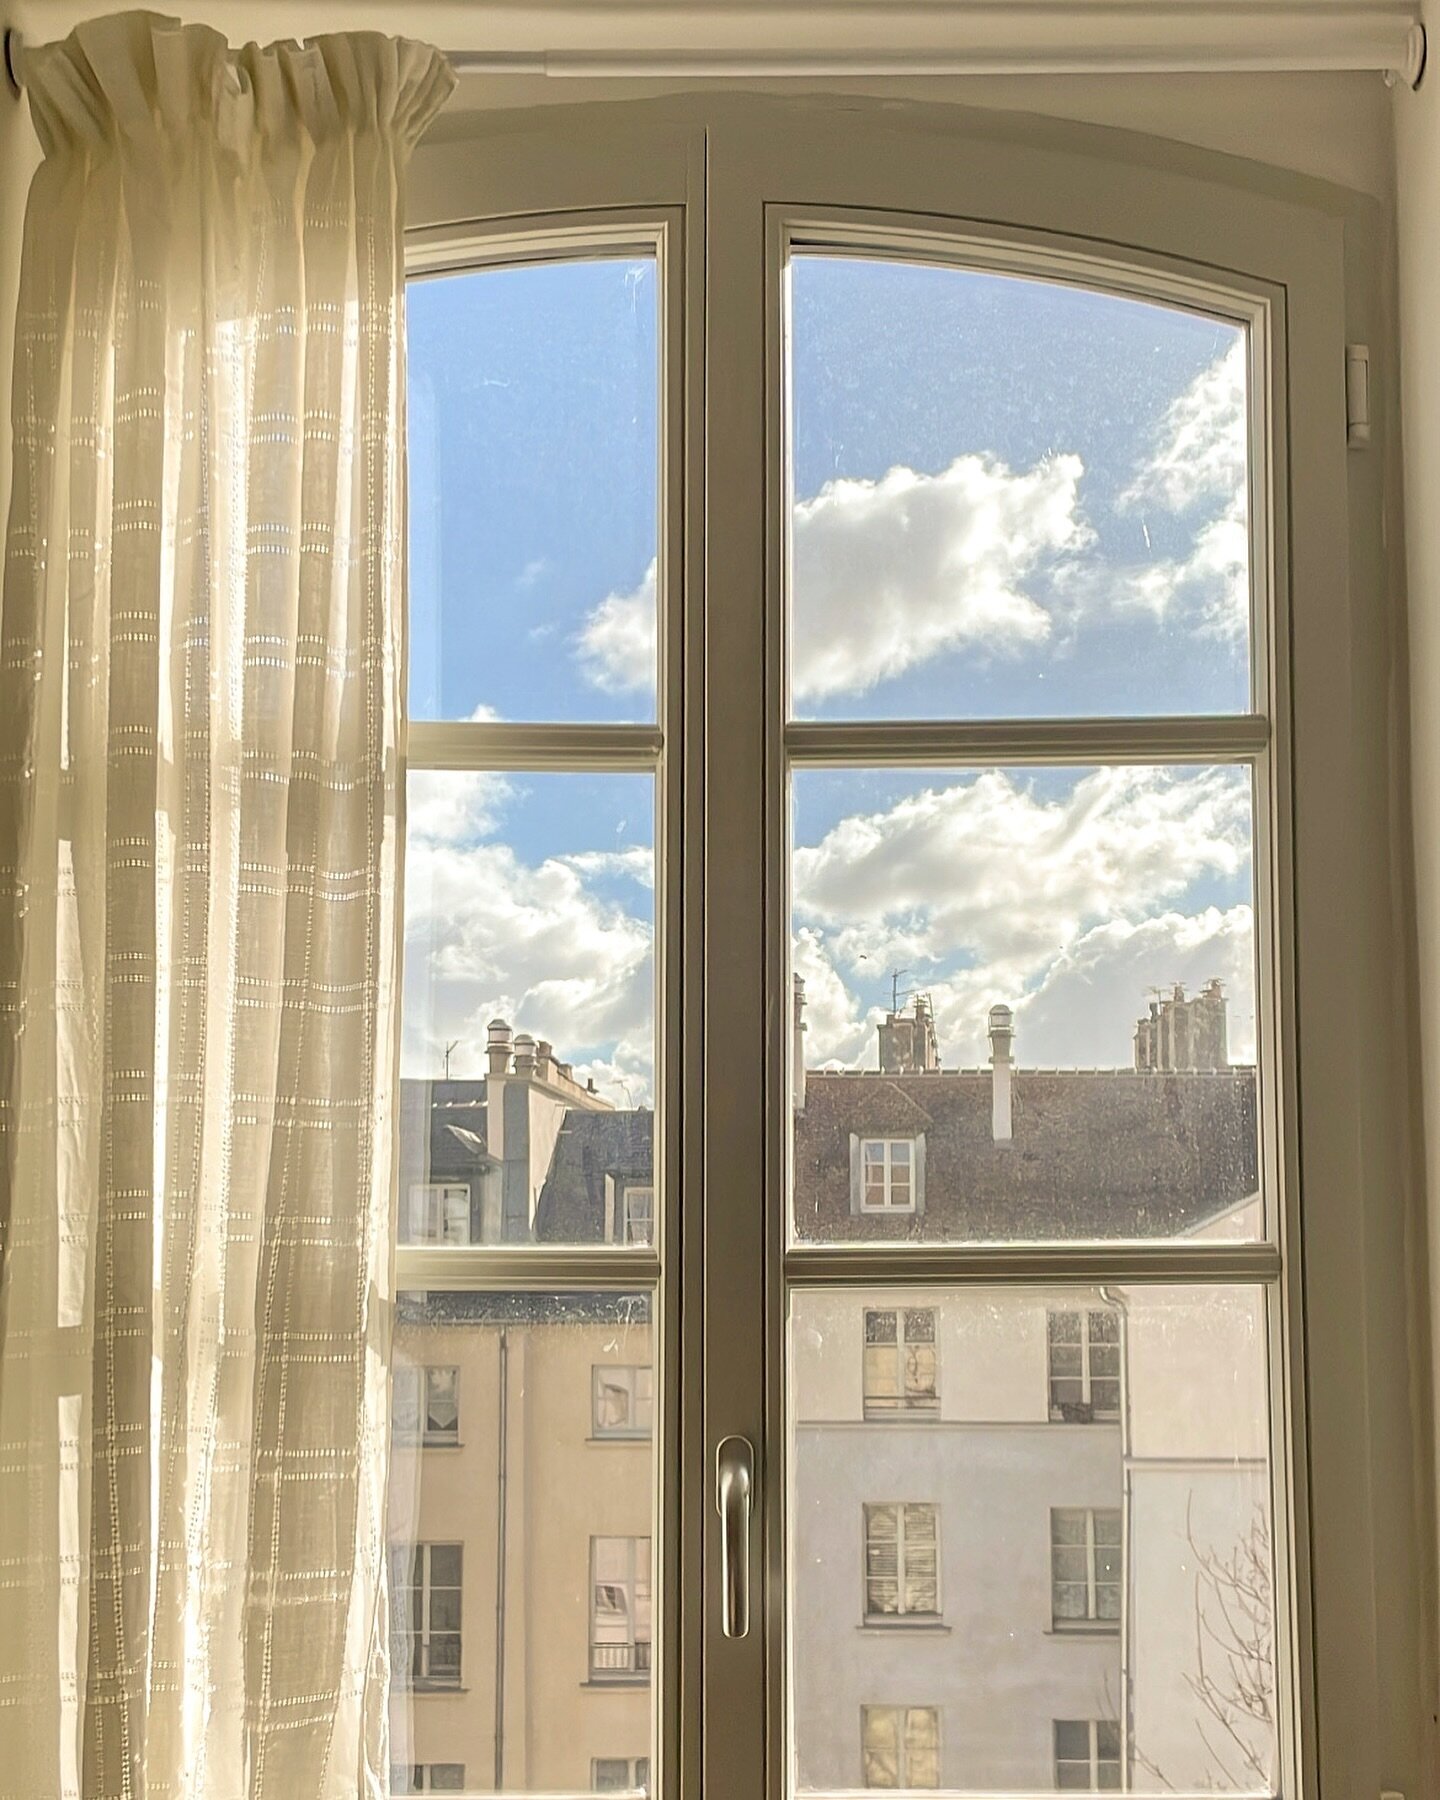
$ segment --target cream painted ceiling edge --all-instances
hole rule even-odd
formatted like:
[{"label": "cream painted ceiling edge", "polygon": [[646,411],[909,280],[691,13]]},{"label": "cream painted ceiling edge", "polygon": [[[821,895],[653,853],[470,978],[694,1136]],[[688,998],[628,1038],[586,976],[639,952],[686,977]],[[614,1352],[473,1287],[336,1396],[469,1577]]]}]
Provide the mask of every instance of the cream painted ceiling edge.
[{"label": "cream painted ceiling edge", "polygon": [[[566,76],[627,75],[704,76],[1374,70],[1414,84],[1423,72],[1425,48],[1417,0],[1290,0],[1257,8],[1250,0],[906,0],[697,0],[668,5],[639,0],[510,0],[411,0],[403,11],[406,34],[434,42],[451,54],[459,72],[505,72]],[[311,35],[329,28],[393,30],[397,12],[387,0],[215,0],[163,10],[211,24],[235,40]],[[32,42],[63,35],[82,19],[123,7],[76,0],[20,0],[5,22]]]}]

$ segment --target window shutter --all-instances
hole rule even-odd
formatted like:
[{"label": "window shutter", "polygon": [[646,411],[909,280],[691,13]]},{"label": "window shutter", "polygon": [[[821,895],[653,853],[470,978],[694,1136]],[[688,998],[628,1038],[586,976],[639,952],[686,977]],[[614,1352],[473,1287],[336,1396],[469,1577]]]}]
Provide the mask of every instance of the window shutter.
[{"label": "window shutter", "polygon": [[859,1215],[862,1210],[863,1175],[861,1153],[861,1140],[858,1134],[851,1133],[849,1138],[850,1158],[850,1210],[852,1215]]},{"label": "window shutter", "polygon": [[914,1205],[916,1214],[922,1214],[925,1209],[925,1139],[923,1133],[914,1138],[912,1157],[913,1161]]}]

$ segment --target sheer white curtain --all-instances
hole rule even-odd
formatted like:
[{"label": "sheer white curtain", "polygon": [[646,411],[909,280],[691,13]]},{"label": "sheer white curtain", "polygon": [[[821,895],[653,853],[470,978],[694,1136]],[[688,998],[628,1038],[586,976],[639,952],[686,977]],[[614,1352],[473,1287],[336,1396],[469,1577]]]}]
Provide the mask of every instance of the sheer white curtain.
[{"label": "sheer white curtain", "polygon": [[216,33],[139,14],[96,21],[26,58],[30,103],[45,153],[26,218],[15,384],[15,481],[5,558],[0,700],[0,1797],[16,1800],[346,1796],[384,1789],[384,1507],[404,547],[401,191],[406,155],[453,80],[435,51],[366,34],[232,52]]}]

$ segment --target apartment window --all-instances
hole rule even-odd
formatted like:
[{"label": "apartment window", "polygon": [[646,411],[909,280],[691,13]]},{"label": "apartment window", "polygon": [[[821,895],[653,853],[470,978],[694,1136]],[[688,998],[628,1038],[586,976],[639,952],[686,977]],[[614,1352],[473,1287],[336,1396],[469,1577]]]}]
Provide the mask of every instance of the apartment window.
[{"label": "apartment window", "polygon": [[470,1218],[470,1188],[464,1183],[422,1183],[410,1185],[407,1228],[403,1241],[415,1243],[440,1243],[465,1244],[471,1241]]},{"label": "apartment window", "polygon": [[390,1791],[393,1796],[445,1792],[462,1792],[465,1786],[464,1764],[451,1762],[437,1762],[400,1765],[392,1765],[390,1773]]},{"label": "apartment window", "polygon": [[393,1401],[393,1435],[398,1443],[421,1443],[426,1446],[452,1446],[458,1444],[458,1369],[454,1366],[398,1366],[394,1370]]},{"label": "apartment window", "polygon": [[591,1764],[591,1789],[595,1792],[624,1792],[648,1794],[650,1761],[647,1756],[633,1758],[617,1757],[593,1758]]},{"label": "apartment window", "polygon": [[1120,1790],[1121,1784],[1120,1728],[1117,1722],[1105,1720],[1057,1720],[1053,1722],[1055,1773],[1055,1787],[1062,1791]]},{"label": "apartment window", "polygon": [[392,1667],[398,1674],[403,1668],[412,1685],[458,1686],[461,1676],[462,1544],[419,1542],[395,1551],[392,1564],[392,1615],[396,1624],[392,1639]]},{"label": "apartment window", "polygon": [[859,1138],[858,1143],[859,1211],[863,1213],[900,1214],[916,1212],[919,1199],[918,1145],[915,1139]]},{"label": "apartment window", "polygon": [[649,1186],[626,1186],[623,1195],[623,1243],[647,1247],[653,1242],[654,1228],[654,1188]]},{"label": "apartment window", "polygon": [[938,1395],[936,1339],[936,1311],[932,1308],[898,1308],[894,1309],[865,1309],[864,1321],[863,1397],[865,1417],[883,1418],[901,1414],[909,1416],[938,1413]]},{"label": "apartment window", "polygon": [[1117,1629],[1121,1614],[1121,1517],[1119,1509],[1090,1509],[1064,1508],[1051,1511],[1052,1601],[1052,1622],[1056,1630],[1084,1625],[1109,1630]]},{"label": "apartment window", "polygon": [[1048,1321],[1049,1414],[1052,1421],[1083,1422],[1118,1419],[1120,1408],[1120,1347],[1118,1314],[1108,1309],[1050,1311]]},{"label": "apartment window", "polygon": [[865,1788],[902,1789],[931,1789],[939,1787],[939,1708],[927,1706],[913,1707],[869,1704],[861,1708],[862,1777]]},{"label": "apartment window", "polygon": [[651,1664],[651,1541],[649,1537],[595,1537],[591,1539],[592,1586],[590,1676],[597,1681],[648,1681]]},{"label": "apartment window", "polygon": [[935,1619],[940,1615],[937,1507],[927,1503],[873,1503],[864,1506],[865,1558],[865,1613],[867,1619]]},{"label": "apartment window", "polygon": [[592,1430],[595,1437],[629,1439],[649,1439],[653,1426],[653,1368],[648,1365],[594,1365],[592,1371],[593,1395]]}]

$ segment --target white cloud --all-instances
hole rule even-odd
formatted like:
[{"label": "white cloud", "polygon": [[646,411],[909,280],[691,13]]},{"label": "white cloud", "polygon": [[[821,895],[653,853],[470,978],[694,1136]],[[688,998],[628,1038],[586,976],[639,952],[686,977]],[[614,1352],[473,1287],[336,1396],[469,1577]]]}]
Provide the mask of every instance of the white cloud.
[{"label": "white cloud", "polygon": [[1200,373],[1164,414],[1151,456],[1121,497],[1121,506],[1134,509],[1151,502],[1171,514],[1183,514],[1206,503],[1220,506],[1218,514],[1196,530],[1188,556],[1161,560],[1137,571],[1116,590],[1121,601],[1163,618],[1176,608],[1204,635],[1243,642],[1250,625],[1247,381],[1244,338],[1238,336],[1226,353]]},{"label": "white cloud", "polygon": [[1238,920],[1249,908],[1186,915],[1175,907],[1198,880],[1235,877],[1249,865],[1249,794],[1238,770],[1117,768],[1085,774],[1067,794],[1048,799],[1004,772],[993,771],[909,795],[887,811],[843,819],[815,845],[796,849],[794,869],[795,917],[801,933],[796,965],[817,988],[809,1041],[810,1061],[874,1064],[873,1013],[863,1018],[853,990],[862,980],[873,992],[891,966],[910,968],[910,981],[931,992],[946,1065],[983,1059],[985,1016],[991,1003],[1009,1002],[1026,1025],[1025,1061],[1114,1066],[1127,1062],[1131,1034],[1149,986],[1218,975],[1233,983],[1245,957]]},{"label": "white cloud", "polygon": [[1079,550],[1089,539],[1077,509],[1082,463],[1073,455],[1053,457],[1018,475],[996,460],[966,454],[935,476],[896,467],[878,481],[836,480],[793,508],[794,688],[804,698],[862,692],[943,652],[969,645],[1000,656],[1043,643],[1051,632],[1050,615],[1022,585],[1050,557]]},{"label": "white cloud", "polygon": [[1128,505],[1153,500],[1178,514],[1203,501],[1225,501],[1245,492],[1248,462],[1246,349],[1244,337],[1238,334],[1225,353],[1193,379],[1189,387],[1171,403],[1158,429],[1154,450],[1121,499]]},{"label": "white cloud", "polygon": [[[878,481],[837,480],[795,506],[793,518],[793,686],[798,697],[862,692],[945,651],[970,646],[998,656],[1044,643],[1051,631],[1050,614],[1023,589],[1025,581],[1057,556],[1073,554],[1090,540],[1078,511],[1079,457],[1057,455],[1020,474],[994,460],[967,454],[935,476],[896,467]],[[655,672],[656,568],[653,562],[635,590],[608,595],[590,614],[578,638],[577,652],[588,679],[607,692],[651,687]]]},{"label": "white cloud", "polygon": [[657,662],[657,564],[653,559],[637,587],[627,592],[609,594],[589,615],[577,639],[577,652],[587,679],[603,691],[612,693],[654,688]]},{"label": "white cloud", "polygon": [[[560,1059],[574,1061],[579,1079],[593,1074],[606,1096],[622,1105],[649,1099],[653,1064],[652,923],[595,891],[595,881],[623,879],[643,889],[653,885],[653,855],[647,847],[551,856],[530,864],[494,836],[514,788],[502,774],[412,772],[409,778],[406,883],[406,958],[402,1065],[405,1075],[433,1075],[441,1068],[446,1044],[458,1045],[450,1066],[458,1077],[483,1073],[486,1026],[495,1016],[552,1043]],[[593,1062],[575,1053],[594,1050]]]}]

